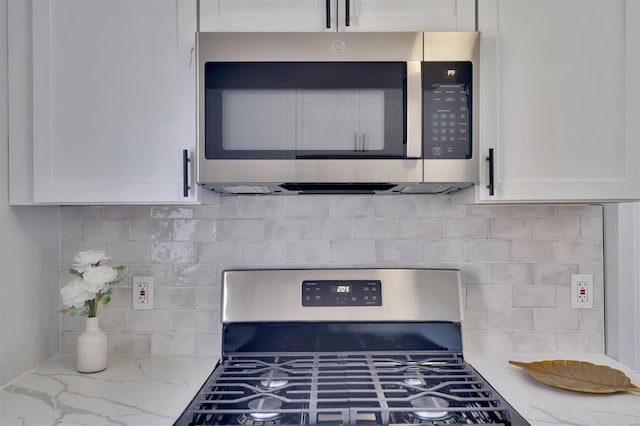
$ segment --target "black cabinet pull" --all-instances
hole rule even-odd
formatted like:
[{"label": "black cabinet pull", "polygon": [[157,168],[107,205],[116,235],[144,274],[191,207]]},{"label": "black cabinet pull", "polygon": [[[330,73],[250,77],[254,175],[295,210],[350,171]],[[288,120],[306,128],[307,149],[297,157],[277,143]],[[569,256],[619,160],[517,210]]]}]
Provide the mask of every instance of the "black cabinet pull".
[{"label": "black cabinet pull", "polygon": [[189,173],[188,164],[190,161],[189,156],[189,152],[186,148],[184,151],[183,149],[183,197],[188,197],[190,188],[189,183]]},{"label": "black cabinet pull", "polygon": [[489,155],[486,159],[489,163],[489,185],[488,183],[487,187],[489,190],[489,195],[492,196],[494,195],[494,155],[493,153],[494,149],[490,147],[489,151]]},{"label": "black cabinet pull", "polygon": [[331,0],[326,0],[325,6],[326,8],[326,28],[329,29],[331,28]]},{"label": "black cabinet pull", "polygon": [[350,26],[350,0],[345,0],[345,26],[348,27]]}]

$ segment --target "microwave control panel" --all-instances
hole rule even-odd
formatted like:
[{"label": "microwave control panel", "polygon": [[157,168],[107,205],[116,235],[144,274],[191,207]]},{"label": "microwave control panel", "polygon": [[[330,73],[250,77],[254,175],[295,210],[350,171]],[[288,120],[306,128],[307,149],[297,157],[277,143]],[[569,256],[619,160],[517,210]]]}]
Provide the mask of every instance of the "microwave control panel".
[{"label": "microwave control panel", "polygon": [[306,307],[349,306],[382,306],[381,284],[381,280],[342,280],[338,281],[334,280],[310,280],[302,282],[302,306]]},{"label": "microwave control panel", "polygon": [[423,111],[423,131],[424,157],[430,159],[469,159],[472,155],[471,131],[472,85],[472,62],[423,62],[422,67]]}]

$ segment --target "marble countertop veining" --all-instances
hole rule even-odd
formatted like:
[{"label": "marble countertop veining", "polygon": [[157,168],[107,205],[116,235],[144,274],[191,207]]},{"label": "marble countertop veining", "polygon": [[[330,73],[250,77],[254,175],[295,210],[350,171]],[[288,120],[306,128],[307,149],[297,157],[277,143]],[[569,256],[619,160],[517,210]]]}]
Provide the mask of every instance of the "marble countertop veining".
[{"label": "marble countertop veining", "polygon": [[[108,370],[93,374],[83,374],[75,372],[75,361],[73,357],[62,356],[51,360],[0,389],[0,426],[86,425],[97,426],[117,425],[150,426],[172,425],[188,404],[215,366],[218,358],[201,356],[180,356],[112,357]],[[633,383],[640,385],[640,374],[603,355],[575,354],[509,354],[489,355],[466,354],[465,357],[532,426],[587,425],[612,426],[640,425],[640,394],[631,392],[609,395],[582,394],[549,387],[530,379],[521,369],[508,364],[506,360],[533,361],[548,359],[573,359],[608,365],[622,370],[631,378]]]}]

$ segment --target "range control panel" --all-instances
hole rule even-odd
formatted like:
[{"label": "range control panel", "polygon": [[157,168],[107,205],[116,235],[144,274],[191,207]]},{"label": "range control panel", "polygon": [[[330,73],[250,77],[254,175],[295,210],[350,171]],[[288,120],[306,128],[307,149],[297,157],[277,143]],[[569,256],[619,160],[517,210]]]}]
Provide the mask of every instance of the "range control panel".
[{"label": "range control panel", "polygon": [[422,64],[423,103],[423,134],[425,158],[470,159],[472,154],[471,135],[471,114],[472,66],[471,62],[426,62]]},{"label": "range control panel", "polygon": [[325,306],[382,306],[381,284],[381,280],[328,280],[312,281],[302,281],[302,306],[312,307]]}]

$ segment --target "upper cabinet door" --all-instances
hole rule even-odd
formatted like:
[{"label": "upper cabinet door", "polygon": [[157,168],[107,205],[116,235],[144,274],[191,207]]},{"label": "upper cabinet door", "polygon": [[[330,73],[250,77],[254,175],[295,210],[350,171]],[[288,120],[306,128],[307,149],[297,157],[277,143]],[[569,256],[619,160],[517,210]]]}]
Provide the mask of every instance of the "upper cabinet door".
[{"label": "upper cabinet door", "polygon": [[[479,187],[479,200],[495,201],[612,200],[637,199],[639,194],[640,96],[640,2],[619,0],[484,0],[479,3],[479,29],[481,33],[481,157],[483,182]],[[494,196],[489,195],[489,163],[483,160],[493,148]]]},{"label": "upper cabinet door", "polygon": [[223,32],[231,31],[246,32],[299,32],[336,31],[337,7],[337,0],[200,0],[200,31]]},{"label": "upper cabinet door", "polygon": [[250,32],[301,31],[473,31],[475,27],[475,0],[200,0],[200,31],[245,31]]},{"label": "upper cabinet door", "polygon": [[337,31],[475,31],[475,0],[338,0],[337,14],[338,18]]},{"label": "upper cabinet door", "polygon": [[195,66],[194,47],[197,18],[196,0],[113,1],[109,0],[33,0],[34,202],[71,203],[151,203],[186,202],[194,200],[195,185],[191,184],[191,163],[187,164],[187,178],[192,189],[184,196],[183,149],[192,155],[195,149]]}]

